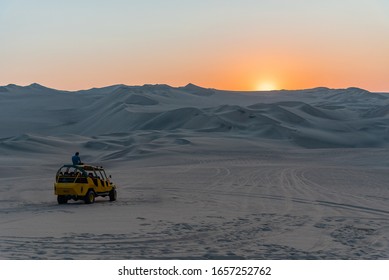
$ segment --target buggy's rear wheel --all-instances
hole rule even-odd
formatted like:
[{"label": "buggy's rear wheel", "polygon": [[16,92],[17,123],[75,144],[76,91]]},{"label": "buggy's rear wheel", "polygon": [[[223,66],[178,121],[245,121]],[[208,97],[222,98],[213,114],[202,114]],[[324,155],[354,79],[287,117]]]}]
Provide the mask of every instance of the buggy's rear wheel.
[{"label": "buggy's rear wheel", "polygon": [[68,198],[66,196],[62,195],[58,195],[57,198],[58,205],[59,204],[66,204],[68,202]]},{"label": "buggy's rear wheel", "polygon": [[85,203],[88,204],[93,204],[95,201],[95,193],[91,190],[89,190],[84,199]]}]

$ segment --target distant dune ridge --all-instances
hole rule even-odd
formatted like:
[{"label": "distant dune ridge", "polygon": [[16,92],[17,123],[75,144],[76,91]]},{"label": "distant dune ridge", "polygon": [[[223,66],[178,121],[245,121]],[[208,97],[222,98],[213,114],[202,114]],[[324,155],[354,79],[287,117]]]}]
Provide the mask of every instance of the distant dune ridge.
[{"label": "distant dune ridge", "polygon": [[4,142],[7,138],[25,134],[51,136],[69,134],[91,136],[154,130],[167,132],[172,131],[219,133],[236,136],[283,140],[291,144],[308,148],[345,147],[383,147],[388,144],[389,112],[389,95],[369,92],[358,88],[338,89],[318,88],[305,90],[258,92],[234,92],[202,88],[192,84],[177,88],[166,85],[154,85],[134,86],[118,85],[71,92],[52,89],[36,84],[23,87],[15,85],[0,86],[1,126],[0,135]]}]

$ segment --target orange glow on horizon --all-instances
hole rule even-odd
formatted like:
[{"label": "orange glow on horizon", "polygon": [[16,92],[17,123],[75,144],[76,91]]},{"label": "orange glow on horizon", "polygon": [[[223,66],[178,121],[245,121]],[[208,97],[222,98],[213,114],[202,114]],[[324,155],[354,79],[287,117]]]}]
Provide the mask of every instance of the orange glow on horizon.
[{"label": "orange glow on horizon", "polygon": [[197,1],[192,0],[178,5],[173,0],[152,10],[149,1],[121,1],[114,5],[108,1],[100,1],[90,9],[90,4],[73,1],[25,1],[23,5],[17,1],[3,1],[0,10],[0,19],[3,29],[2,36],[0,72],[0,86],[10,84],[26,85],[38,83],[51,88],[73,91],[119,84],[133,85],[154,84],[166,84],[177,87],[192,83],[201,87],[237,91],[278,90],[294,90],[320,87],[337,88],[358,87],[374,92],[389,92],[389,54],[389,37],[385,35],[389,27],[389,1],[287,1],[246,1],[244,5],[238,1]]}]

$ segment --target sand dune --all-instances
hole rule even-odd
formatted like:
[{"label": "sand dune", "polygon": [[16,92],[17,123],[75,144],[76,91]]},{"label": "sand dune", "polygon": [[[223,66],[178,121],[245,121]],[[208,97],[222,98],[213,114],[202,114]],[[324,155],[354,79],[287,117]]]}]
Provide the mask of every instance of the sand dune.
[{"label": "sand dune", "polygon": [[[387,96],[353,88],[342,90],[333,90],[323,88],[299,91],[283,91],[271,93],[249,93],[229,92],[205,89],[192,85],[180,88],[174,88],[164,85],[148,85],[140,87],[116,86],[87,91],[67,93],[49,89],[36,84],[27,87],[9,86],[3,87],[1,116],[3,126],[8,126],[8,129],[2,129],[2,136],[9,136],[26,133],[49,135],[70,134],[91,136],[112,133],[127,133],[140,130],[173,130],[238,132],[247,136],[269,138],[282,137],[292,143],[305,147],[304,142],[310,142],[309,147],[316,148],[331,146],[346,147],[369,147],[386,146],[385,134],[388,128],[386,119],[388,103]],[[6,117],[15,113],[19,113],[13,118]],[[317,140],[317,145],[311,145]],[[370,137],[373,129],[374,136]]]}]

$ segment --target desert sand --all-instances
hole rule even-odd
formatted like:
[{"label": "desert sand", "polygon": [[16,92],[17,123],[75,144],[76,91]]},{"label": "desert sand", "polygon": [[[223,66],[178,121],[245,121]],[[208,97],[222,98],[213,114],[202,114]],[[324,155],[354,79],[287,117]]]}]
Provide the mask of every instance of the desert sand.
[{"label": "desert sand", "polygon": [[[373,93],[358,88],[338,89],[319,88],[293,91],[236,92],[202,88],[191,84],[177,88],[166,85],[127,86],[121,85],[71,92],[51,89],[37,84],[27,86],[7,85],[0,88],[0,259],[284,259],[389,259],[389,199],[388,166],[389,94]],[[53,188],[56,170],[69,161],[77,150],[84,162],[105,167],[118,187],[118,201],[112,202],[105,198],[97,198],[95,204],[87,205],[80,201],[58,206]]]}]

